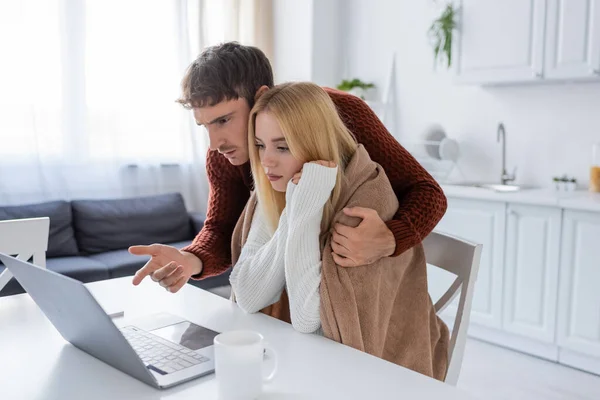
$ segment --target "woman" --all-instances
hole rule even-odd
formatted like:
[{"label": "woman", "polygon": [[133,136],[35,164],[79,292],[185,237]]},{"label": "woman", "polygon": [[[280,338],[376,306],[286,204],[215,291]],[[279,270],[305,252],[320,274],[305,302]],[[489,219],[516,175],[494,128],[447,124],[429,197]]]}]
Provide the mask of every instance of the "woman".
[{"label": "woman", "polygon": [[334,249],[345,244],[332,242],[330,234],[338,221],[355,227],[359,221],[343,214],[343,208],[357,206],[368,207],[378,212],[383,220],[391,219],[399,205],[388,180],[380,166],[371,160],[363,147],[357,144],[340,119],[332,102],[324,90],[312,83],[288,83],[271,89],[260,97],[251,111],[249,125],[250,160],[255,184],[255,191],[235,229],[232,244],[234,267],[230,277],[233,298],[244,311],[251,313],[261,311],[288,322],[299,332],[322,334],[329,338],[436,378],[444,379],[447,365],[448,330],[435,313],[427,291],[426,268],[422,246],[418,246],[394,258],[386,258],[367,266],[344,268],[335,265],[332,254]]}]

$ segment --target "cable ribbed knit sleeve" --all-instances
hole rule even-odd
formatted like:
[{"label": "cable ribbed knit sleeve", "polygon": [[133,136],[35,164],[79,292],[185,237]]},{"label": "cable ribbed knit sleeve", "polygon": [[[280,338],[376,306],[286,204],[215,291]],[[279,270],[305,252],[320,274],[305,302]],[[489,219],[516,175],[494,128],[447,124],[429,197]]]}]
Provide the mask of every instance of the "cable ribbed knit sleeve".
[{"label": "cable ribbed knit sleeve", "polygon": [[382,166],[391,183],[399,202],[399,208],[393,220],[385,222],[396,238],[396,249],[393,256],[398,255],[420,243],[434,228],[444,215],[447,207],[447,200],[442,190],[434,179],[418,162],[387,130],[383,124],[367,104],[359,98],[350,94],[333,89],[325,88],[335,105],[342,120],[346,126],[355,136],[358,142],[363,145],[373,160]]},{"label": "cable ribbed knit sleeve", "polygon": [[324,206],[330,195],[336,181],[337,168],[329,168],[313,163],[308,163],[303,166],[302,176],[296,189],[292,201],[293,205],[289,215],[289,228],[285,256],[285,274],[290,306],[290,315],[292,324],[296,330],[305,333],[312,333],[317,331],[321,328],[320,311],[321,254],[319,239]]},{"label": "cable ribbed knit sleeve", "polygon": [[203,269],[201,274],[193,277],[195,279],[201,279],[222,274],[231,266],[231,237],[235,226],[248,200],[250,191],[247,184],[244,180],[244,176],[248,175],[247,180],[251,179],[249,175],[249,164],[241,167],[232,165],[226,158],[215,151],[209,151],[207,155],[207,162],[206,167],[208,179],[210,186],[207,215],[204,225],[191,244],[181,250],[195,254],[203,262]]},{"label": "cable ribbed knit sleeve", "polygon": [[288,231],[287,212],[285,208],[280,218],[279,225],[273,236],[270,232],[259,204],[254,214],[247,240],[243,247],[239,258],[230,275],[230,281],[236,301],[240,308],[249,313],[254,313],[259,311],[263,308],[278,301],[285,285],[284,256]]}]

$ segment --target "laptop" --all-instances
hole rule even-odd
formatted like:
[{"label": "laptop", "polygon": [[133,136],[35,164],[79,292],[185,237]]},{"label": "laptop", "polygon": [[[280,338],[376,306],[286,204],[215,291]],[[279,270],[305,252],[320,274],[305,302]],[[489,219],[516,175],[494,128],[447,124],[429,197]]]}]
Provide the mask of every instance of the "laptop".
[{"label": "laptop", "polygon": [[163,313],[137,319],[118,328],[82,282],[0,253],[0,260],[24,288],[63,337],[76,347],[119,370],[155,388],[164,389],[214,372],[214,350],[213,339],[218,333],[171,314]]}]

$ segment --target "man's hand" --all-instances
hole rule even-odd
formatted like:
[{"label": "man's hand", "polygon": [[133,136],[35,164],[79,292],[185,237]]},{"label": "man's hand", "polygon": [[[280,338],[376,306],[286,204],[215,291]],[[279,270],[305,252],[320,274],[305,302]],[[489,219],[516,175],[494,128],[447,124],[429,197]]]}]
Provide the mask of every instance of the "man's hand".
[{"label": "man's hand", "polygon": [[140,269],[136,273],[133,279],[133,284],[138,285],[146,276],[150,276],[155,282],[157,282],[168,291],[174,293],[178,291],[185,285],[192,275],[199,274],[202,270],[202,263],[200,259],[191,253],[181,251],[174,247],[160,244],[154,244],[147,246],[131,246],[128,251],[135,255],[150,255],[151,259]]},{"label": "man's hand", "polygon": [[373,263],[384,257],[390,256],[394,253],[396,246],[395,237],[374,209],[358,207],[344,208],[344,213],[349,216],[362,218],[361,224],[354,228],[339,223],[335,225],[331,244],[333,252],[333,258],[336,264],[345,267],[351,267],[364,265]]}]

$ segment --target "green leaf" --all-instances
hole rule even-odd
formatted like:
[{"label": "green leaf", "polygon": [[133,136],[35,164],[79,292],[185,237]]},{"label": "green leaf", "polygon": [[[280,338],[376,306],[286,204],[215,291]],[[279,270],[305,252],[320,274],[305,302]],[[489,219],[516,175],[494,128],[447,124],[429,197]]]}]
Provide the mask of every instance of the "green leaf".
[{"label": "green leaf", "polygon": [[355,78],[351,80],[344,80],[339,84],[335,87],[339,90],[348,91],[352,89],[357,87],[365,89],[373,88],[376,86],[372,83],[366,83],[357,78]]},{"label": "green leaf", "polygon": [[449,3],[439,17],[433,21],[428,31],[428,32],[434,52],[434,62],[439,62],[442,54],[445,56],[446,63],[448,69],[451,65],[452,61],[452,40],[453,32],[456,28],[457,24],[455,19],[456,15],[456,11],[453,5]]}]

